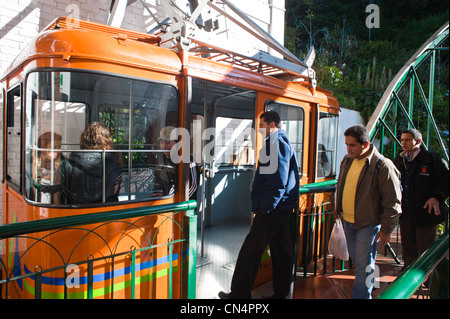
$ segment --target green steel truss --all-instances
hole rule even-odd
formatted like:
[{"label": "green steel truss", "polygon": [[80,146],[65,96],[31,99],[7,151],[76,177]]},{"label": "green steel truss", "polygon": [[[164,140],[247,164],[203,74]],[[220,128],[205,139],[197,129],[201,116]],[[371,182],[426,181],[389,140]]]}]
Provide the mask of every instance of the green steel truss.
[{"label": "green steel truss", "polygon": [[[423,134],[423,146],[438,153],[449,162],[448,145],[449,145],[448,108],[449,86],[448,81],[448,66],[444,68],[449,60],[448,52],[449,26],[448,21],[425,42],[422,46],[408,61],[393,79],[383,95],[367,125],[371,140],[378,148],[380,152],[390,158],[394,158],[401,149],[400,138],[399,134],[403,128],[416,128]],[[402,298],[410,298],[448,253],[448,229],[443,237],[413,264],[380,296],[381,299]],[[448,278],[446,278],[447,290],[448,295]]]},{"label": "green steel truss", "polygon": [[[422,132],[423,138],[423,144],[426,148],[437,152],[448,161],[448,117],[444,118],[438,109],[434,110],[435,103],[442,103],[446,100],[446,107],[448,111],[448,72],[442,72],[440,67],[448,58],[448,47],[449,23],[447,22],[431,37],[427,40],[419,50],[415,53],[398,73],[389,85],[367,125],[371,139],[382,153],[392,158],[401,150],[398,133],[405,128],[415,128]],[[443,82],[447,84],[443,86],[436,85]]]}]

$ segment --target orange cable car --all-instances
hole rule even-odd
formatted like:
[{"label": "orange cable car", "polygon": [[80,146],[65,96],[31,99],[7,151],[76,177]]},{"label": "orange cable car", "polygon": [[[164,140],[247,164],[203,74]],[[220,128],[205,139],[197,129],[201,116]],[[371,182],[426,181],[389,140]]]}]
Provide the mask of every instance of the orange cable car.
[{"label": "orange cable car", "polygon": [[[14,61],[2,79],[4,106],[3,224],[173,203],[194,199],[198,201],[199,226],[202,230],[201,249],[227,246],[227,240],[213,244],[203,237],[204,229],[231,221],[243,221],[249,227],[251,219],[250,202],[250,186],[262,141],[255,128],[259,127],[259,115],[266,110],[275,110],[280,114],[284,128],[297,152],[302,185],[334,177],[336,170],[336,143],[339,106],[332,93],[316,87],[305,76],[298,80],[283,80],[286,73],[278,68],[225,53],[204,51],[204,43],[191,51],[163,48],[160,37],[80,20],[58,18],[37,36]],[[93,298],[129,298],[131,291],[129,258],[119,253],[133,247],[155,246],[152,250],[138,251],[136,258],[136,273],[140,279],[135,298],[184,298],[180,271],[182,247],[175,244],[171,255],[163,244],[180,238],[180,229],[176,226],[181,217],[168,213],[135,220],[104,224],[42,234],[39,240],[31,237],[3,240],[3,258],[7,273],[16,276],[32,273],[36,268],[47,269],[61,265],[78,265],[78,260],[93,260]],[[87,294],[87,266],[79,265],[79,286],[67,288],[68,275],[63,268],[48,272],[42,277],[42,297],[47,298],[84,298]],[[175,148],[183,159],[178,164],[168,160],[169,151],[163,149],[160,143],[166,128],[178,128],[183,135]],[[9,298],[35,298],[34,277],[30,276],[10,284],[7,293]],[[185,161],[197,163],[202,171],[197,193],[189,194],[189,164]],[[256,285],[269,280],[271,275],[270,256],[265,256]],[[175,276],[170,281],[174,288],[168,287],[168,268],[174,266]],[[95,133],[103,136],[102,141],[93,141]],[[115,253],[115,257],[100,258]]]}]

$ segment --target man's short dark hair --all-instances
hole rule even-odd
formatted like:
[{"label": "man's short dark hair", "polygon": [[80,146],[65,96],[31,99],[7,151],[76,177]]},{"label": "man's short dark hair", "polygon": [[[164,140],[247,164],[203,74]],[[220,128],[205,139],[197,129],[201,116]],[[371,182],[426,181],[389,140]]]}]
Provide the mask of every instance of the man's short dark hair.
[{"label": "man's short dark hair", "polygon": [[362,145],[367,144],[365,143],[370,142],[370,138],[369,133],[366,127],[362,125],[358,124],[348,128],[344,133],[344,136],[351,136],[355,138]]},{"label": "man's short dark hair", "polygon": [[281,120],[279,114],[275,111],[265,111],[267,112],[263,112],[260,116],[260,119],[264,119],[264,121],[268,123],[275,122],[276,127],[279,129],[281,129]]},{"label": "man's short dark hair", "polygon": [[416,129],[412,128],[407,128],[402,130],[401,134],[410,134],[412,135],[414,140],[422,140],[422,135],[420,131]]}]

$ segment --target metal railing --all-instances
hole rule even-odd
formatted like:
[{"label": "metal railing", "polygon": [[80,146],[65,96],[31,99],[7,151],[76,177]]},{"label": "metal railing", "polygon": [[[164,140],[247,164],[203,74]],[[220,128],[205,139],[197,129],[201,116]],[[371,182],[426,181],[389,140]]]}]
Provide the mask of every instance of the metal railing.
[{"label": "metal railing", "polygon": [[[15,290],[22,289],[35,298],[86,298],[90,299],[95,297],[114,298],[114,293],[121,290],[124,298],[155,298],[156,280],[160,277],[167,278],[166,289],[168,299],[179,296],[185,298],[195,298],[196,290],[197,216],[193,213],[197,205],[195,201],[181,203],[94,213],[15,223],[0,226],[0,240],[4,242],[4,247],[16,245],[14,249],[9,251],[8,255],[4,253],[0,262],[1,277],[0,282],[1,298],[7,298],[14,287],[9,286],[16,283]],[[88,236],[97,237],[103,247],[103,252],[94,249],[84,260],[72,260],[76,254],[76,250]],[[33,259],[34,264],[25,266],[24,262],[33,248],[42,245],[54,255],[50,256],[45,254]],[[168,222],[172,224],[173,236],[163,243],[156,241],[160,228]],[[132,231],[138,232],[141,243],[140,248],[133,245],[128,249],[119,248],[119,244],[130,243],[124,239],[129,238]],[[62,253],[57,249],[58,241],[49,239],[55,235],[64,240],[61,247],[73,247],[70,253]],[[121,232],[117,233],[114,242],[109,239],[110,231],[101,232],[101,228],[112,228],[120,224]],[[61,259],[60,265],[47,268],[42,267],[48,258]],[[66,240],[69,232],[80,232],[79,241]],[[136,287],[146,281],[148,292],[136,294]],[[151,236],[147,236],[149,224],[145,219],[153,218]],[[159,249],[166,249],[163,257],[152,253]],[[179,286],[175,287],[173,279],[175,272],[179,277]],[[51,285],[60,287],[55,291],[45,291]],[[107,270],[101,276],[95,273],[99,268]],[[77,274],[67,269],[73,270],[84,268]],[[64,276],[50,276],[58,272]],[[114,281],[122,275],[120,282]],[[178,290],[174,297],[174,288]],[[177,216],[181,211],[186,213]],[[158,218],[162,220],[156,225]],[[23,240],[27,242],[18,243]]]},{"label": "metal railing", "polygon": [[331,269],[329,266],[328,242],[334,220],[334,196],[337,180],[327,181],[304,185],[300,186],[300,209],[297,218],[295,229],[295,255],[298,256],[296,268],[296,273],[304,277],[313,276],[330,272],[340,271],[351,268],[351,261],[340,261],[331,256]]},{"label": "metal railing", "polygon": [[448,261],[447,262],[447,278],[437,281],[438,276],[434,276],[430,277],[430,274],[435,270],[443,259],[448,255],[449,249],[449,232],[448,231],[443,235],[406,269],[379,297],[379,299],[410,299],[415,293],[429,277],[432,278],[428,284],[428,285],[432,291],[435,280],[440,284],[447,285],[446,288],[447,294],[446,298],[448,298]]},{"label": "metal railing", "polygon": [[[298,262],[297,272],[302,273],[303,277],[319,275],[320,266],[322,269],[321,274],[349,269],[352,267],[351,260],[347,262],[341,261],[340,269],[336,269],[336,259],[332,256],[332,269],[327,268],[329,256],[327,250],[328,242],[333,222],[334,196],[337,180],[331,180],[324,182],[310,184],[300,187],[300,198],[304,197],[304,203],[298,215],[300,227],[295,239],[302,247]],[[405,299],[410,298],[420,289],[424,282],[427,282],[429,296],[440,298],[443,290],[444,298],[448,298],[448,268],[449,234],[448,230],[431,247],[412,264],[380,295],[380,299]],[[396,263],[401,263],[389,244],[385,247],[391,254]],[[300,250],[296,247],[297,256]],[[440,267],[440,272],[435,271]]]},{"label": "metal railing", "polygon": [[[300,203],[301,208],[298,218],[299,220],[295,242],[299,242],[302,244],[301,255],[299,258],[297,271],[303,272],[303,277],[307,277],[309,273],[314,276],[318,275],[320,268],[322,268],[321,274],[325,274],[328,272],[342,271],[352,268],[352,261],[343,261],[331,256],[331,268],[328,268],[328,243],[334,220],[333,214],[335,206],[335,201],[334,194],[336,190],[337,179],[300,186],[300,200],[304,199]],[[389,252],[397,264],[400,264],[399,259],[389,243],[385,246],[385,256]],[[299,250],[297,246],[295,255],[299,255]],[[396,245],[399,246],[399,239],[397,235]],[[308,270],[312,267],[312,271]]]},{"label": "metal railing", "polygon": [[[441,66],[445,68],[444,59],[440,59],[441,53],[448,52],[449,30],[449,25],[448,21],[432,35],[406,63],[393,79],[384,93],[367,125],[370,135],[371,141],[376,142],[379,151],[387,157],[395,158],[401,149],[399,134],[404,128],[415,128],[420,130],[423,136],[422,145],[426,148],[438,153],[447,161],[449,160],[448,141],[448,136],[445,132],[448,128],[448,123],[436,107],[438,103],[442,104],[442,99],[439,90],[438,82],[445,82],[446,77],[448,81],[448,73],[441,78],[441,73],[437,72]],[[410,298],[421,285],[428,275],[424,276],[423,271],[431,272],[437,264],[430,268],[429,262],[432,255],[426,258],[422,255],[409,270],[402,274],[395,285],[391,285],[380,298]],[[444,232],[448,229],[448,218],[443,225]],[[399,262],[392,249],[388,247],[398,264]],[[445,85],[440,84],[441,90],[447,90]],[[448,197],[445,204],[448,212]],[[448,231],[447,233],[447,252],[448,250]]]}]

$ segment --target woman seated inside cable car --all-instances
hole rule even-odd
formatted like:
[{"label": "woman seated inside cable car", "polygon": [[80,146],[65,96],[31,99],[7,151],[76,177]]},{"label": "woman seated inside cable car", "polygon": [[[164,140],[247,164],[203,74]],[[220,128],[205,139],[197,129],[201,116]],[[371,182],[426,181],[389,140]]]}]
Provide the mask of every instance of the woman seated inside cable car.
[{"label": "woman seated inside cable car", "polygon": [[[98,122],[92,122],[84,130],[80,138],[80,151],[74,152],[61,164],[61,177],[63,196],[66,204],[85,204],[118,201],[119,192],[121,181],[121,170],[118,159],[117,154],[112,152],[106,152],[113,149],[113,142],[108,128],[104,125]],[[105,193],[103,196],[103,188]]]}]

